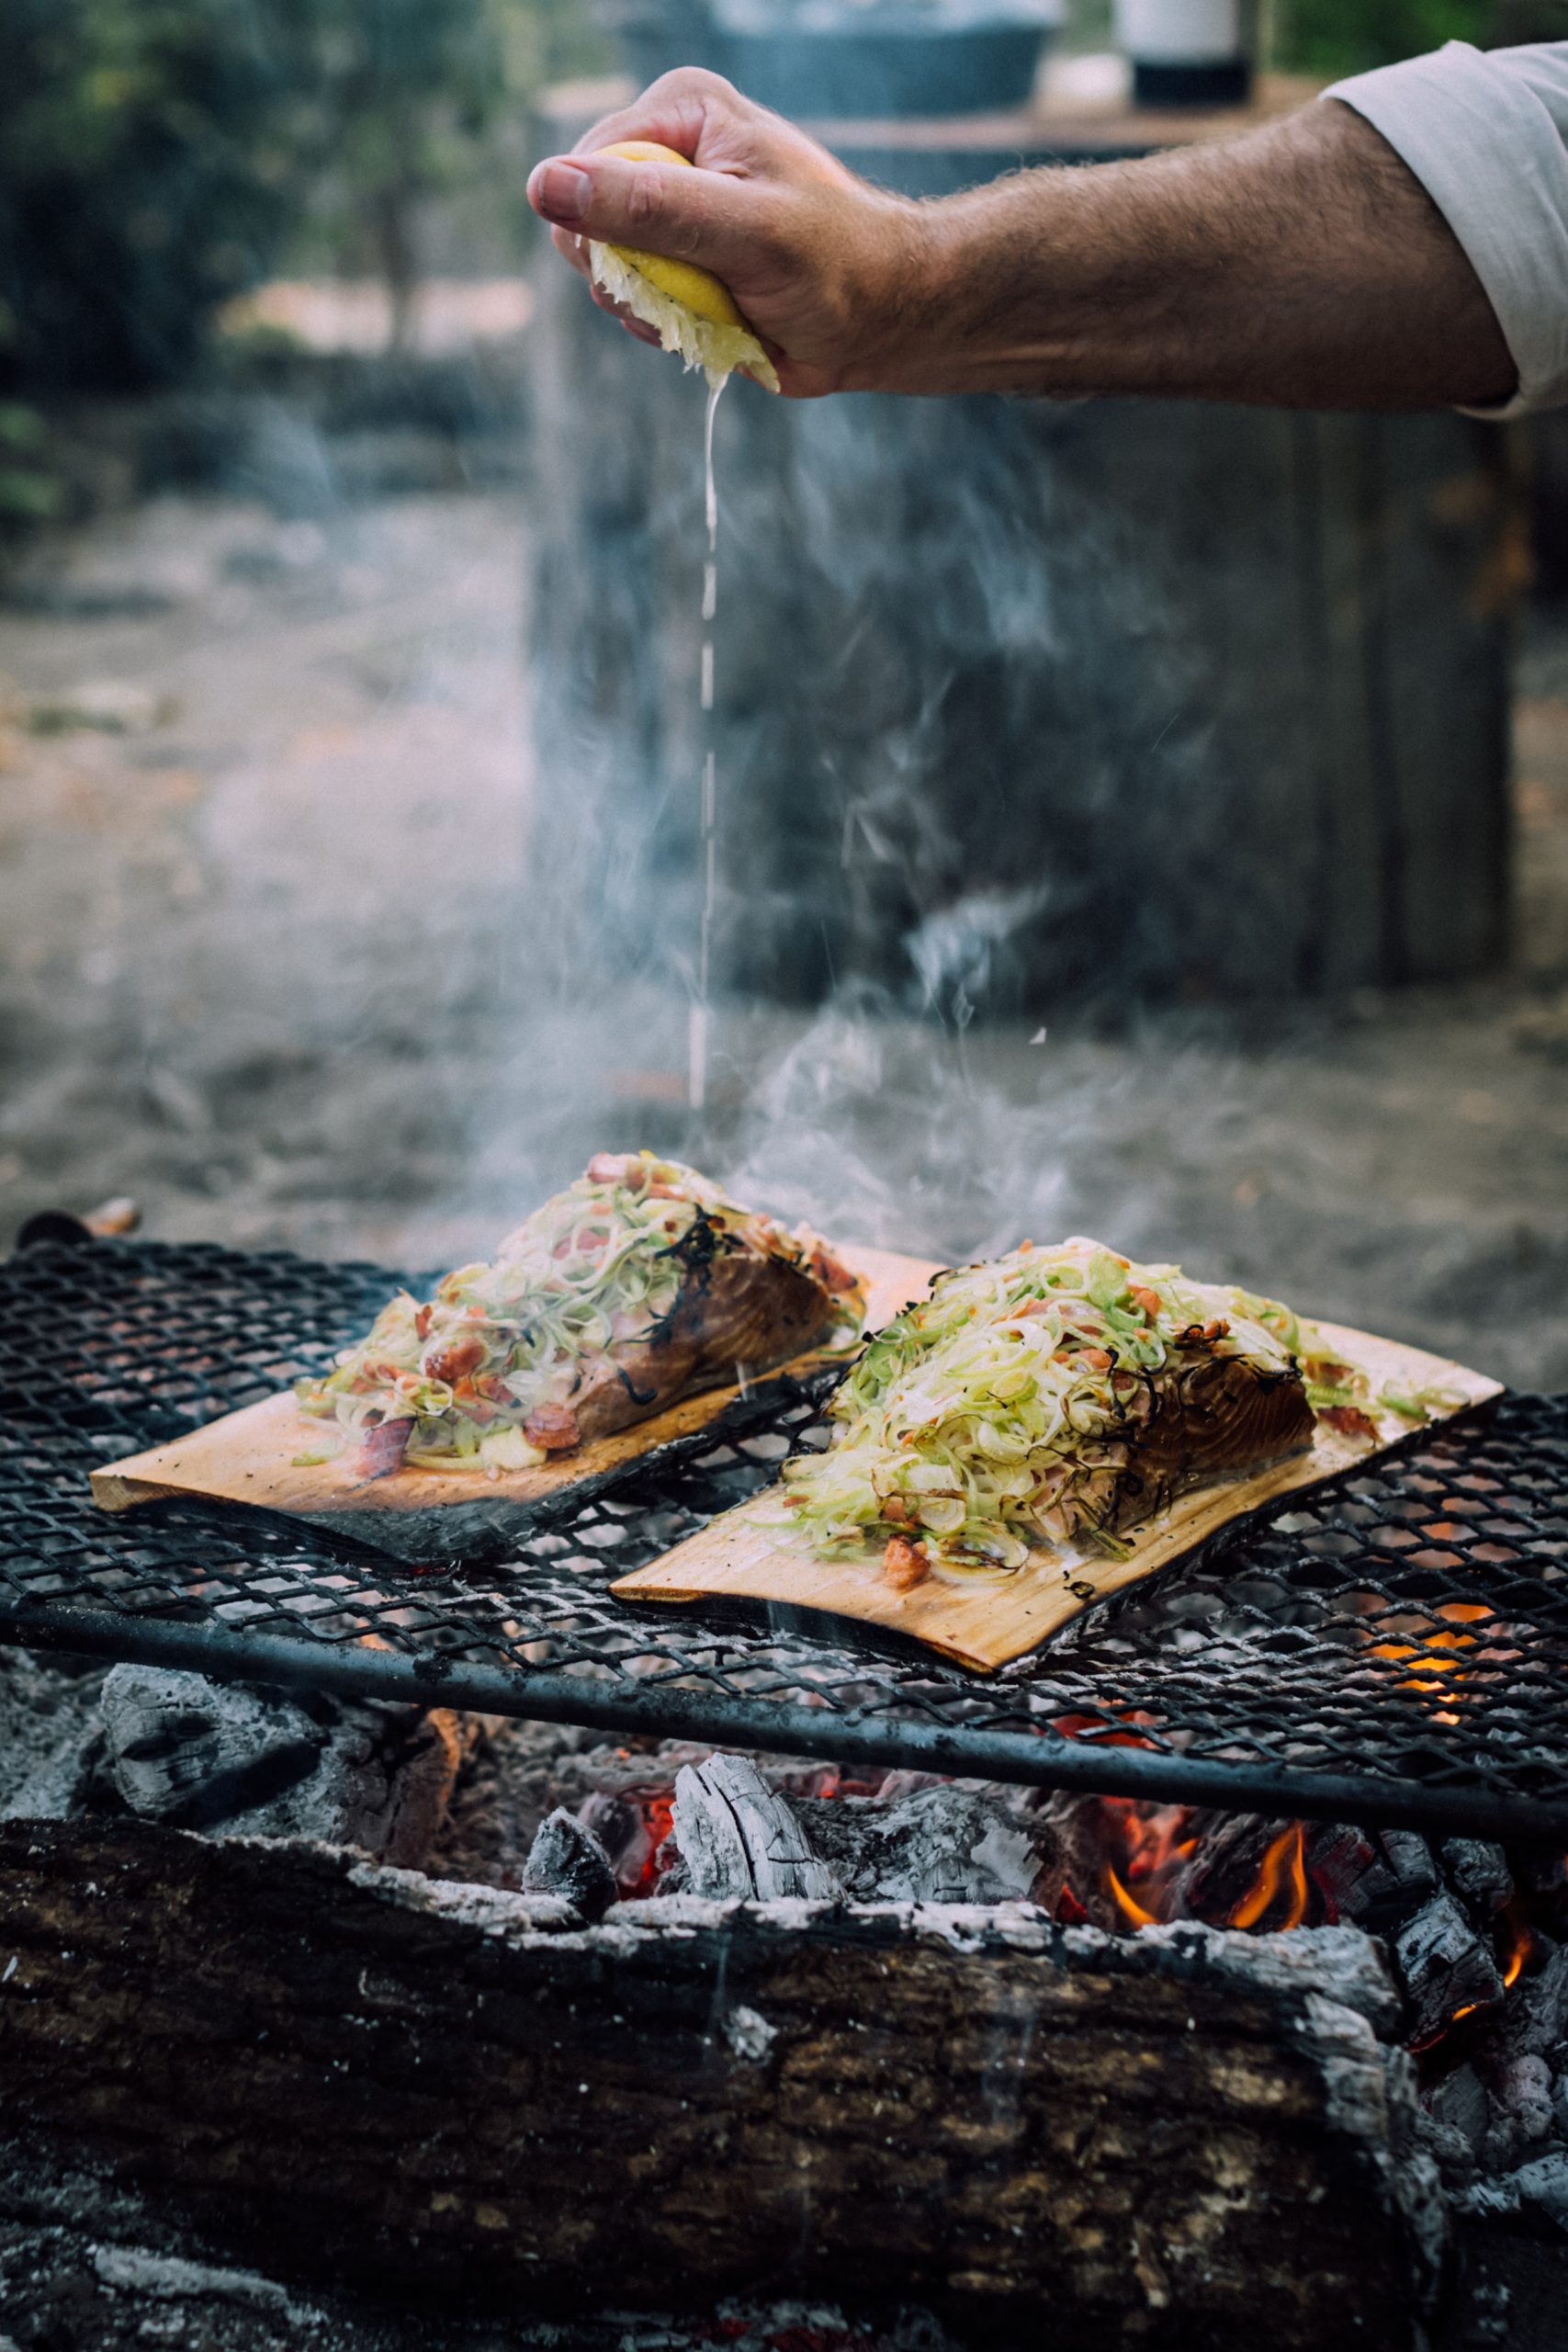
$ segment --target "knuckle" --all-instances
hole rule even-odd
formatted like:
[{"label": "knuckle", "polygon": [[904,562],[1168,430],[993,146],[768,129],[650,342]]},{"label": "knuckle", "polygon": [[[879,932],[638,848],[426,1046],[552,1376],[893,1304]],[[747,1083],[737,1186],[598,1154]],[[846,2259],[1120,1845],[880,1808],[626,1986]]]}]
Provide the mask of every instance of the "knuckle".
[{"label": "knuckle", "polygon": [[737,99],[739,94],[725,77],[706,68],[690,66],[674,69],[662,76],[654,84],[649,95],[672,100],[724,101]]},{"label": "knuckle", "polygon": [[673,257],[686,259],[694,257],[703,242],[701,220],[690,213],[683,211],[668,221],[665,235],[665,245]]},{"label": "knuckle", "polygon": [[626,211],[628,223],[634,227],[660,221],[665,210],[659,181],[652,171],[640,167],[636,169],[626,192]]}]

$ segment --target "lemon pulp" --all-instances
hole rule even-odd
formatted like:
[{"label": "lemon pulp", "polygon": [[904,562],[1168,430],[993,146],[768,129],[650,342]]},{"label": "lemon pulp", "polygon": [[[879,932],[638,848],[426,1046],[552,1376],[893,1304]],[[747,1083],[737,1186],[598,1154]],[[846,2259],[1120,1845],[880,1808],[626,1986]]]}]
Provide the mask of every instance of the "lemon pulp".
[{"label": "lemon pulp", "polygon": [[[626,246],[590,241],[590,259],[594,281],[615,300],[658,332],[664,350],[678,352],[687,368],[701,368],[711,388],[722,383],[737,368],[745,368],[772,392],[780,390],[776,372],[759,341],[747,325],[727,288],[711,273],[691,263]],[[635,141],[617,143],[599,152],[623,160],[670,163],[691,168],[690,159],[657,142]]]}]

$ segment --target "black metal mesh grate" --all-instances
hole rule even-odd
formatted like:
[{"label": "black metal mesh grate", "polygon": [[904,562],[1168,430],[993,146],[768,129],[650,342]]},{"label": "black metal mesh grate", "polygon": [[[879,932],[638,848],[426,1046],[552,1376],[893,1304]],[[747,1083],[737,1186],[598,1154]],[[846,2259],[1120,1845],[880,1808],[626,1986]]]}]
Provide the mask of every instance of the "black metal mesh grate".
[{"label": "black metal mesh grate", "polygon": [[987,1680],[820,1623],[626,1609],[604,1588],[765,1481],[815,1413],[812,1397],[787,1382],[725,1424],[530,1532],[498,1566],[419,1576],[354,1543],[267,1514],[173,1502],[107,1519],[91,1506],[85,1475],[94,1464],[168,1439],[275,1388],[358,1333],[396,1279],[382,1269],[193,1247],[98,1243],[27,1250],[0,1266],[0,1639],[280,1679],[770,1748],[1272,1811],[1336,1815],[1568,1841],[1568,1400],[1518,1397],[1411,1441],[1372,1466],[1285,1502],[1083,1620],[1045,1649]]}]

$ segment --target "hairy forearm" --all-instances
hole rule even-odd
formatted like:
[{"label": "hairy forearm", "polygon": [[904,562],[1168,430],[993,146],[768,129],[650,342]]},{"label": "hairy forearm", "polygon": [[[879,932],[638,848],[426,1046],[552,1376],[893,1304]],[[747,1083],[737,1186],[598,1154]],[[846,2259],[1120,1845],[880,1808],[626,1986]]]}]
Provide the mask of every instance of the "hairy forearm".
[{"label": "hairy forearm", "polygon": [[[1485,293],[1446,220],[1394,150],[1353,107],[1330,100],[1239,139],[1122,164],[1030,171],[951,198],[919,203],[867,186],[815,141],[710,74],[685,68],[588,132],[574,153],[536,166],[529,189],[565,256],[586,274],[591,239],[685,258],[715,272],[773,354],[784,391],[801,398],[845,390],[1171,395],[1306,407],[1483,406],[1507,399],[1516,367]],[[624,140],[655,140],[694,161],[696,170],[600,152]]]},{"label": "hairy forearm", "polygon": [[1374,130],[1348,107],[1330,102],[1237,140],[1125,164],[1032,172],[918,209],[903,228],[909,254],[903,297],[886,334],[847,382],[915,391],[1006,390],[1055,394],[1163,394],[1287,405],[1395,408],[1502,401],[1514,389],[1515,368],[1494,313],[1466,256],[1424,189]]}]

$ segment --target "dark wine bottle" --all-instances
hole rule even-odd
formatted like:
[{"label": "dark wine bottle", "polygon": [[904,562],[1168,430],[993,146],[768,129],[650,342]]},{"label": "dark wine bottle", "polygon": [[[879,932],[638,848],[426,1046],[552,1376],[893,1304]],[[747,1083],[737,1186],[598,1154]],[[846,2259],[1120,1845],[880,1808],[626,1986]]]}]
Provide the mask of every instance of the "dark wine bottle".
[{"label": "dark wine bottle", "polygon": [[1250,94],[1252,79],[1252,11],[1248,0],[1115,0],[1118,41],[1132,63],[1134,103],[1151,107],[1220,106],[1245,103]]}]

